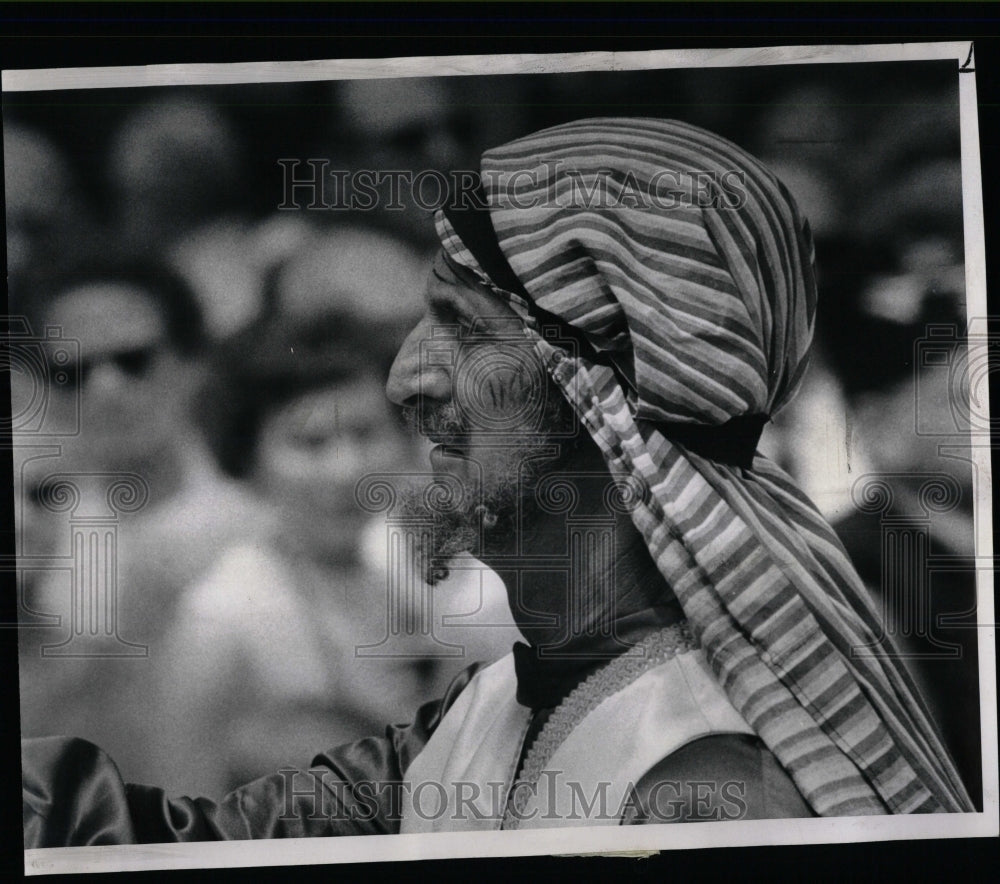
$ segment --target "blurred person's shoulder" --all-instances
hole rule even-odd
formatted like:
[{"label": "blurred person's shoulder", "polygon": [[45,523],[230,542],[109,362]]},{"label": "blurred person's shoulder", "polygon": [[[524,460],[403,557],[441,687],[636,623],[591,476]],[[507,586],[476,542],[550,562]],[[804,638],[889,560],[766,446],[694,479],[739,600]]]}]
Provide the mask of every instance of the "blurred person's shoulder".
[{"label": "blurred person's shoulder", "polygon": [[185,589],[180,604],[181,619],[215,635],[230,630],[243,634],[248,624],[286,622],[298,619],[299,607],[294,596],[294,581],[283,559],[264,543],[238,542],[226,548],[209,568]]},{"label": "blurred person's shoulder", "polygon": [[206,457],[199,454],[189,466],[180,489],[168,499],[149,511],[142,521],[141,532],[160,541],[183,543],[189,556],[200,546],[209,546],[216,555],[233,542],[262,538],[271,526],[274,517],[270,507],[240,483],[221,474]]}]

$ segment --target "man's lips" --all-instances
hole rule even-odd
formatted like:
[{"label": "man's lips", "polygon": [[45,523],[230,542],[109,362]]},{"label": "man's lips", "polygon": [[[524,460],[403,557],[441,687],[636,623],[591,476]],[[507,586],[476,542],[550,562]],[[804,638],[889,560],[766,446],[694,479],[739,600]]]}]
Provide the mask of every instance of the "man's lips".
[{"label": "man's lips", "polygon": [[430,451],[430,458],[432,465],[436,466],[445,460],[467,460],[468,456],[463,449],[455,445],[443,444],[438,444]]},{"label": "man's lips", "polygon": [[475,458],[466,448],[450,445],[439,444],[430,450],[429,459],[432,470],[438,474],[448,474],[458,479],[462,482],[472,482],[479,474],[481,469],[477,463]]},{"label": "man's lips", "polygon": [[427,440],[438,446],[459,452],[464,450],[468,441],[466,436],[451,433],[437,432],[423,433]]}]

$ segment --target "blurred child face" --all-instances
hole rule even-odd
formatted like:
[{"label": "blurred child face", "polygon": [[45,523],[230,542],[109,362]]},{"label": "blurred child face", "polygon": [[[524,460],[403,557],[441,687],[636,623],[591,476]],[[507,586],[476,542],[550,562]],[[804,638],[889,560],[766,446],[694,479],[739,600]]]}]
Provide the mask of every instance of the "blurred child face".
[{"label": "blurred child face", "polygon": [[364,515],[355,503],[354,490],[359,479],[368,473],[405,469],[408,454],[405,436],[393,418],[381,384],[372,376],[306,391],[270,411],[265,417],[259,432],[255,460],[254,480],[261,492],[296,516],[322,520],[327,532],[331,522],[338,523],[336,534],[353,537],[364,525]]}]

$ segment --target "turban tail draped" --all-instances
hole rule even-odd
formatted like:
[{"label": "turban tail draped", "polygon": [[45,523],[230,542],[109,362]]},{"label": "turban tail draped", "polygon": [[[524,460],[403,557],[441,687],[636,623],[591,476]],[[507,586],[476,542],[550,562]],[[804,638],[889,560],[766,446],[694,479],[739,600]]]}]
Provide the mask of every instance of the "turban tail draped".
[{"label": "turban tail draped", "polygon": [[[760,162],[728,141],[685,123],[651,119],[595,119],[553,127],[487,152],[482,159],[482,178],[493,229],[521,293],[503,288],[485,271],[443,211],[435,219],[446,255],[474,272],[522,316],[542,360],[601,450],[613,475],[642,488],[632,517],[661,573],[679,599],[719,681],[733,703],[784,766],[814,810],[822,815],[971,811],[973,807],[912,679],[883,636],[880,619],[834,531],[786,473],[758,452],[749,468],[716,463],[673,441],[660,429],[680,423],[720,426],[737,417],[774,414],[794,393],[805,373],[815,314],[816,290],[810,229],[784,186]],[[601,359],[578,353],[541,334],[536,307],[577,329]]]}]

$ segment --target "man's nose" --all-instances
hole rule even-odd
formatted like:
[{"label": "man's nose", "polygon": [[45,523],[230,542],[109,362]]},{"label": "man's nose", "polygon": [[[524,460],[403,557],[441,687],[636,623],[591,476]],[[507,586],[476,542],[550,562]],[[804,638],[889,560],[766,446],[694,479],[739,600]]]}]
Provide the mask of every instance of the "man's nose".
[{"label": "man's nose", "polygon": [[427,365],[421,343],[425,337],[425,322],[422,321],[410,334],[403,343],[393,363],[386,385],[386,394],[394,404],[402,406],[414,406],[421,396],[440,401],[447,401],[451,394],[451,378],[448,370],[438,365]]}]

